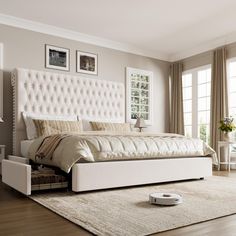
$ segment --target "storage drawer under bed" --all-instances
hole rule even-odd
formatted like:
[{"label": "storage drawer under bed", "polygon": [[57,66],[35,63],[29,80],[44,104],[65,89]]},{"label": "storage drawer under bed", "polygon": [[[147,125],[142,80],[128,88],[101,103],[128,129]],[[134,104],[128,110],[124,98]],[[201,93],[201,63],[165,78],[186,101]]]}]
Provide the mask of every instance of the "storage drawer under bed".
[{"label": "storage drawer under bed", "polygon": [[10,186],[20,192],[26,195],[31,195],[31,191],[41,190],[61,188],[68,188],[68,181],[63,177],[59,175],[45,175],[41,174],[37,175],[32,169],[31,165],[28,164],[28,160],[25,158],[17,157],[13,156],[9,156],[9,160],[2,160],[2,182]]}]

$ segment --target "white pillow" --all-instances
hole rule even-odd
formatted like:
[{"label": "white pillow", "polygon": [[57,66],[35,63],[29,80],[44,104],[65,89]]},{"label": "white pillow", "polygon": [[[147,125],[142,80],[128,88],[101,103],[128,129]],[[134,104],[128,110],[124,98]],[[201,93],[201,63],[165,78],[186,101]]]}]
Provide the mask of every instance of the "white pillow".
[{"label": "white pillow", "polygon": [[27,136],[27,139],[33,139],[37,138],[37,131],[35,125],[33,121],[33,119],[50,120],[55,120],[72,121],[77,121],[78,119],[77,115],[66,116],[60,115],[36,115],[31,113],[23,112],[22,111],[22,115],[25,123]]},{"label": "white pillow", "polygon": [[89,120],[84,120],[83,118],[82,122],[83,126],[83,131],[92,131],[92,128]]}]

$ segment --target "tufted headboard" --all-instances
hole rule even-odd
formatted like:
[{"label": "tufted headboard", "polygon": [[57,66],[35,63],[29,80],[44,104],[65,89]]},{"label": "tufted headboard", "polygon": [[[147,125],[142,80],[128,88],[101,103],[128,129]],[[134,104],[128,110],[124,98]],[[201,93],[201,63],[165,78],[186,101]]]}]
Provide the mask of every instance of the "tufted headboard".
[{"label": "tufted headboard", "polygon": [[12,73],[13,99],[13,152],[16,156],[20,154],[20,142],[26,138],[26,130],[22,116],[22,112],[29,112],[38,115],[38,114],[51,115],[78,115],[80,119],[110,122],[125,122],[125,97],[124,84],[105,80],[94,79],[81,77],[68,74],[63,74],[32,70],[19,68],[14,70]]}]

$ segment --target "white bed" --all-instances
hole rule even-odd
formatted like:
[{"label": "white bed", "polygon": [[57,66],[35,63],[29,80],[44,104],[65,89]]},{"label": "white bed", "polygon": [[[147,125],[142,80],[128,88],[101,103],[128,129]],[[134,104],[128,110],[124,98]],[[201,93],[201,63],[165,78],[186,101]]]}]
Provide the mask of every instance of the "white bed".
[{"label": "white bed", "polygon": [[[125,91],[124,84],[109,81],[94,79],[90,79],[76,76],[24,69],[16,69],[12,74],[13,96],[14,103],[13,150],[15,156],[25,156],[32,141],[22,141],[26,139],[26,133],[24,123],[22,117],[22,112],[28,112],[36,114],[55,115],[76,115],[85,120],[91,120],[111,122],[125,122]],[[202,178],[212,175],[212,159],[207,157],[194,157],[189,158],[146,160],[119,161],[92,163],[78,163],[73,166],[72,171],[72,190],[76,192],[99,189],[144,184],[187,179]],[[18,190],[26,194],[31,194],[28,181],[29,176],[29,165],[20,163],[18,164],[7,160],[3,162],[3,181]],[[22,181],[18,175],[14,177],[11,171],[16,171],[19,170]],[[27,172],[27,178],[23,175]]]}]

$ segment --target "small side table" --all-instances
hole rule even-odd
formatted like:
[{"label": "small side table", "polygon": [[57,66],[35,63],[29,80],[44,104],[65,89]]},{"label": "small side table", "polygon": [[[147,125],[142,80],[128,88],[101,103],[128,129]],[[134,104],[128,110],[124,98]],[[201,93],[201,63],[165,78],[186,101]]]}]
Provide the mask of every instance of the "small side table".
[{"label": "small side table", "polygon": [[[235,144],[236,146],[236,141],[218,141],[218,150],[217,154],[218,158],[218,170],[220,170],[220,166],[221,164],[225,164],[228,166],[228,170],[230,173],[230,168],[231,164],[236,164],[236,162],[231,162],[231,145]],[[227,151],[226,156],[226,160],[225,162],[221,162],[221,156],[220,152],[221,148],[222,147],[226,148]]]},{"label": "small side table", "polygon": [[5,160],[5,145],[0,145],[0,165],[2,161],[4,158]]}]

